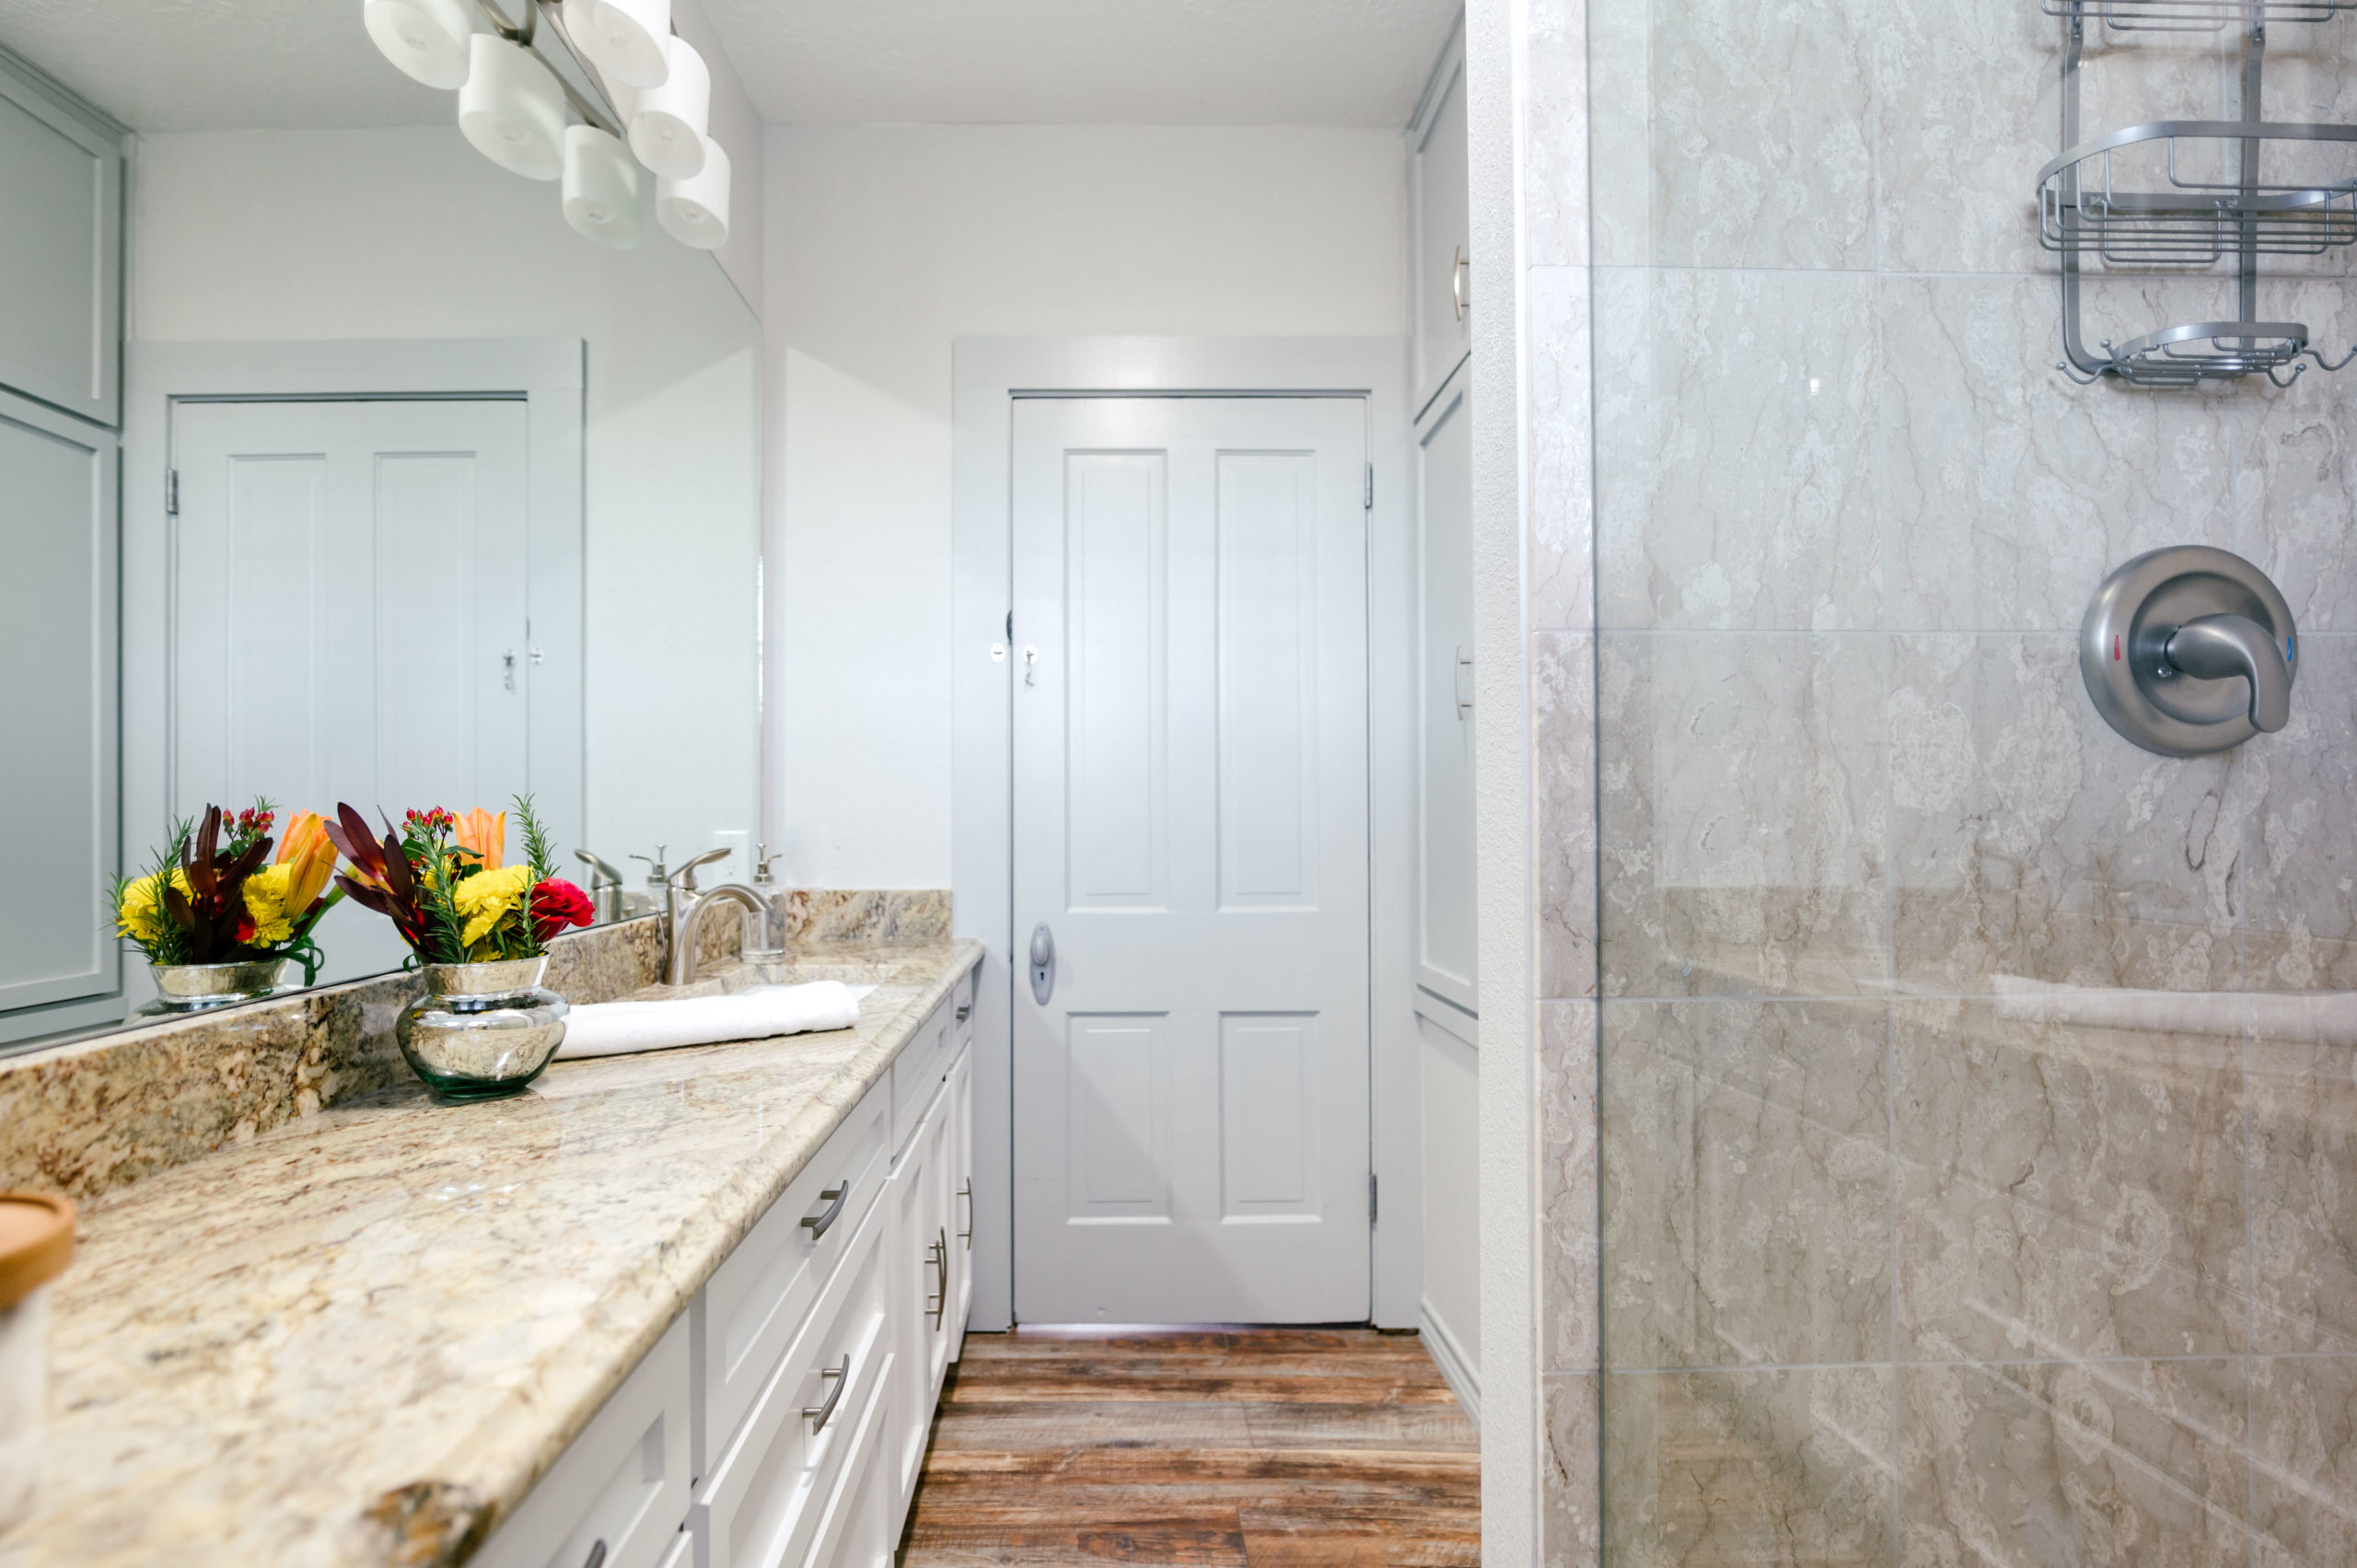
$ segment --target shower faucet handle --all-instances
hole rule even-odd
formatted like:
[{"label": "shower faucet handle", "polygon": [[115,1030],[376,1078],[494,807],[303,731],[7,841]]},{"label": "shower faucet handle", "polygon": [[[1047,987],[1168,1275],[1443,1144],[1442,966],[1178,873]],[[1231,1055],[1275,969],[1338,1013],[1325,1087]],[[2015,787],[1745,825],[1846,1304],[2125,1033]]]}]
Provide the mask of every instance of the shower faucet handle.
[{"label": "shower faucet handle", "polygon": [[2122,736],[2149,751],[2177,758],[2214,754],[2287,726],[2298,667],[2297,628],[2282,594],[2258,567],[2228,551],[2182,545],[2148,552],[2116,569],[2098,589],[2083,621],[2080,652],[2082,676],[2097,712]]},{"label": "shower faucet handle", "polygon": [[2179,626],[2164,647],[2169,665],[2188,675],[2209,679],[2246,679],[2249,686],[2248,719],[2256,729],[2266,734],[2281,731],[2290,720],[2291,668],[2271,631],[2242,614],[2214,614],[2197,618]]}]

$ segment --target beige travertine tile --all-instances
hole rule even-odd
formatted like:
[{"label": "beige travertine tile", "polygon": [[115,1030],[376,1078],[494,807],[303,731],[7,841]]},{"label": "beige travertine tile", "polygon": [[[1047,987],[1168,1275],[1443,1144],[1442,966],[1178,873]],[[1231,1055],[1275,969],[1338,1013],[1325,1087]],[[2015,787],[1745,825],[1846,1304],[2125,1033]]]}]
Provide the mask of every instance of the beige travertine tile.
[{"label": "beige travertine tile", "polygon": [[[2221,411],[2230,393],[2158,394],[2111,385],[2079,388],[2050,368],[2061,358],[2056,284],[2042,277],[1889,277],[1882,280],[1889,626],[1910,630],[2076,630],[2097,587],[2111,569],[2141,552],[2173,544],[2232,545],[2231,430]],[[2230,294],[2219,280],[2107,280],[2088,286],[2089,343],[2107,335],[2123,341],[2181,320],[2217,319]]]},{"label": "beige travertine tile", "polygon": [[1541,1480],[1540,1562],[1546,1568],[1595,1568],[1602,1544],[1602,1522],[1597,1376],[1586,1374],[1548,1376],[1543,1386],[1544,1447],[1538,1460]]},{"label": "beige travertine tile", "polygon": [[1596,810],[1595,707],[1595,639],[1592,633],[1542,633],[1534,639],[1532,761],[1536,785],[1539,994],[1552,999],[1594,996],[1597,988]]},{"label": "beige travertine tile", "polygon": [[2016,978],[2079,985],[2195,990],[2233,988],[2239,974],[2236,931],[2245,889],[2246,753],[2180,761],[2142,751],[2109,728],[2086,698],[2073,635],[1912,635],[1895,638],[1889,706],[1895,966],[1901,991],[1989,992]]},{"label": "beige travertine tile", "polygon": [[[1882,0],[1876,18],[1881,265],[1898,273],[2047,273],[2055,261],[2039,244],[2034,176],[2060,153],[2061,24],[2033,0]],[[2082,70],[2082,135],[2165,118],[2214,118],[2225,110],[2226,70],[2222,40],[2211,34],[2118,36],[2096,26]]]},{"label": "beige travertine tile", "polygon": [[1598,1365],[1598,1192],[1597,1011],[1594,1002],[1548,1002],[1539,1010],[1541,1150],[1541,1369],[1549,1373],[1587,1371]]},{"label": "beige travertine tile", "polygon": [[1771,1371],[1606,1374],[1603,1384],[1605,1562],[1622,1568],[1815,1568],[1818,1565],[1888,1563],[1893,1551],[1893,1371],[1885,1365]]},{"label": "beige travertine tile", "polygon": [[1607,1003],[1603,1142],[1606,1365],[1615,1369],[1889,1360],[1893,1202],[1887,1093],[1888,1007],[1880,1001],[1814,1003]]},{"label": "beige travertine tile", "polygon": [[1590,274],[1585,269],[1534,268],[1526,276],[1529,349],[1528,487],[1527,510],[1530,625],[1539,630],[1587,630],[1596,624],[1594,447],[1591,436],[1592,362]]},{"label": "beige travertine tile", "polygon": [[2247,1342],[2241,1040],[2061,1024],[2025,1002],[1902,1001],[1895,1004],[1895,1146],[1899,1168],[1899,1341],[1902,1359],[2197,1355],[2241,1353]]},{"label": "beige travertine tile", "polygon": [[2357,1353],[2357,1055],[2345,1023],[2352,999],[2338,995],[2292,1004],[2313,1021],[2305,1027],[2273,1017],[2252,1031],[2247,1065],[2254,1351],[2262,1353],[2313,1352]]},{"label": "beige travertine tile", "polygon": [[1881,721],[1884,649],[1880,637],[1754,634],[1603,633],[1599,656],[1603,983],[1606,995],[1771,993],[1835,994],[1880,990],[1887,967]]},{"label": "beige travertine tile", "polygon": [[2257,1532],[2254,1568],[2311,1568],[2357,1562],[2357,1358],[2305,1357],[2294,1360],[2256,1358],[2249,1365],[2251,1400],[2252,1522]]},{"label": "beige travertine tile", "polygon": [[1876,482],[1878,432],[1875,285],[1868,275],[1801,273],[1608,271],[1598,274],[1596,426],[1600,620],[1607,627],[1837,631],[1879,625],[1882,590]]},{"label": "beige travertine tile", "polygon": [[1967,1564],[2105,1564],[2123,1568],[2239,1568],[2247,1561],[2244,1364],[2238,1360],[1907,1367],[1899,1370],[1903,1568],[1963,1568]]},{"label": "beige travertine tile", "polygon": [[1527,8],[1525,204],[1525,254],[1530,265],[1583,267],[1589,259],[1589,134],[1588,0],[1532,0]]},{"label": "beige travertine tile", "polygon": [[1743,0],[1697,0],[1672,6],[1640,0],[1590,0],[1598,73],[1596,179],[1599,262],[1678,266],[1856,268],[1871,265],[1873,178],[1871,140],[1872,72],[1869,0],[1805,0],[1767,6]]}]

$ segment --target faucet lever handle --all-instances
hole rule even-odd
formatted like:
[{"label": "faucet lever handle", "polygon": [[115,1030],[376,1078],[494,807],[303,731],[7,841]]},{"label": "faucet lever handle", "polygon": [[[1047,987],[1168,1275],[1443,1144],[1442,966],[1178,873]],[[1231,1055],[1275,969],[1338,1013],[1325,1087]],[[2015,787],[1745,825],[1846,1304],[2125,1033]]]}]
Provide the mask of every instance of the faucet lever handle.
[{"label": "faucet lever handle", "polygon": [[2264,734],[2281,731],[2289,723],[2292,679],[2288,661],[2270,631],[2248,617],[2234,614],[2213,614],[2196,618],[2182,624],[2166,643],[2165,656],[2174,668],[2196,678],[2220,679],[2242,676],[2250,683],[2249,717],[2254,727]]},{"label": "faucet lever handle", "polygon": [[727,858],[733,851],[726,847],[714,847],[686,861],[673,874],[687,892],[698,891],[694,875],[699,867]]}]

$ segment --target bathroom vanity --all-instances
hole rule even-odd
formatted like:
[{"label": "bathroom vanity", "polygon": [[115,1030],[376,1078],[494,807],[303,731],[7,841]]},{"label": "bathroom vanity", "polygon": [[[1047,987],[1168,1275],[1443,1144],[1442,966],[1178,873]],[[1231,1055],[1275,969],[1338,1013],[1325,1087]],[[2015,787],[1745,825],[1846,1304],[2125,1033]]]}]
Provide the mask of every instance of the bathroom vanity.
[{"label": "bathroom vanity", "polygon": [[301,1119],[102,1197],[87,1207],[77,1264],[57,1292],[50,1471],[36,1516],[0,1543],[0,1564],[492,1564],[495,1568],[743,1568],[889,1562],[924,1451],[934,1404],[959,1345],[970,1288],[971,1018],[977,944],[814,946],[764,967],[724,964],[691,989],[824,979],[875,985],[853,1030],[554,1064],[527,1096],[454,1107],[401,1089]]}]

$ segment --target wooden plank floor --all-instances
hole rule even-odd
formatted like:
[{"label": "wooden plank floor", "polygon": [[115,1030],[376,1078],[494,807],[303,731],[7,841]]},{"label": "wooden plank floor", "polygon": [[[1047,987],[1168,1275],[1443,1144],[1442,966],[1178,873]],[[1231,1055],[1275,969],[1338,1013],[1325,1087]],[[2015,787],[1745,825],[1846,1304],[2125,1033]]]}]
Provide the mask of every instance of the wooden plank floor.
[{"label": "wooden plank floor", "polygon": [[981,1568],[1144,1562],[1261,1568],[1451,1568],[1480,1563],[1478,1452],[1474,1431],[1417,1338],[1355,1330],[1238,1330],[1120,1337],[1023,1330],[1012,1335],[970,1334],[945,1392],[902,1546],[901,1568]]}]

